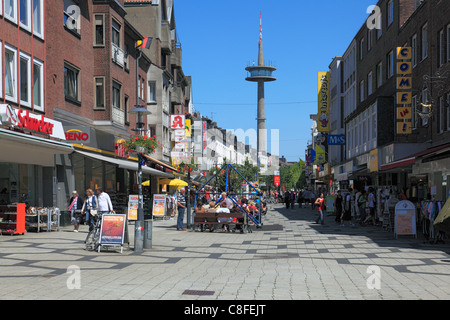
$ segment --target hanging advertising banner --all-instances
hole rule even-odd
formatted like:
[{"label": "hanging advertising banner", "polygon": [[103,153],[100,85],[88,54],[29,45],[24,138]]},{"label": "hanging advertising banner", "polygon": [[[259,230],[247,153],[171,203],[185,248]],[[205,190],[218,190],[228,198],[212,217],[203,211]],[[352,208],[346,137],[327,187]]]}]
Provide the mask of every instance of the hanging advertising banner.
[{"label": "hanging advertising banner", "polygon": [[330,80],[330,72],[318,72],[318,109],[317,120],[318,132],[322,132],[327,133],[330,131],[330,86],[329,88]]},{"label": "hanging advertising banner", "polygon": [[158,216],[163,217],[165,214],[166,201],[166,197],[165,195],[155,194],[153,197],[153,207],[152,212],[153,216]]},{"label": "hanging advertising banner", "polygon": [[369,157],[369,161],[368,165],[370,173],[371,172],[377,172],[379,171],[378,156],[378,148],[371,151],[370,150]]},{"label": "hanging advertising banner", "polygon": [[281,182],[280,177],[281,176],[274,176],[274,185],[277,187],[279,187]]},{"label": "hanging advertising banner", "polygon": [[185,122],[185,137],[187,138],[191,138],[191,119],[186,119]]},{"label": "hanging advertising banner", "polygon": [[397,76],[396,87],[397,91],[396,98],[397,109],[396,107],[397,125],[397,134],[405,135],[412,133],[412,78],[411,76],[412,72],[412,65],[411,61],[412,57],[412,47],[397,47],[396,55],[397,61]]},{"label": "hanging advertising banner", "polygon": [[321,146],[317,145],[315,147],[316,158],[314,162],[316,164],[324,164],[326,161],[326,156],[325,151]]},{"label": "hanging advertising banner", "polygon": [[202,128],[203,135],[202,136],[203,146],[203,150],[206,150],[207,146],[207,122],[205,121],[203,121]]}]

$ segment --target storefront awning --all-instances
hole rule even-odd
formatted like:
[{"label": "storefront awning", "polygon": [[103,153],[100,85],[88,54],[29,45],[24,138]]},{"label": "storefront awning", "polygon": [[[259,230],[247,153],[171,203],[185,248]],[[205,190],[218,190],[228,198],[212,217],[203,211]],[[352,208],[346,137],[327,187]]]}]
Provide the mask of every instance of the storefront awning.
[{"label": "storefront awning", "polygon": [[434,155],[440,152],[444,152],[450,148],[450,144],[445,144],[440,146],[429,148],[425,150],[399,160],[386,164],[381,166],[381,171],[391,170],[392,169],[401,168],[414,165],[416,163],[416,159]]},{"label": "storefront awning", "polygon": [[[138,166],[137,162],[109,157],[93,153],[77,150],[76,152],[88,157],[102,161],[108,162],[119,166],[119,168],[136,171],[138,170]],[[148,174],[152,176],[167,178],[172,178],[175,177],[171,174],[167,173],[151,168],[142,165],[142,170],[143,174]]]},{"label": "storefront awning", "polygon": [[41,137],[0,128],[0,155],[0,162],[11,162],[15,163],[39,165],[47,167],[51,167],[55,166],[54,157],[57,154],[69,154],[74,151],[73,146],[64,142],[62,142]]},{"label": "storefront awning", "polygon": [[175,168],[163,162],[153,158],[149,156],[144,154],[144,157],[148,160],[157,164],[169,170],[174,172],[178,172],[179,171]]},{"label": "storefront awning", "polygon": [[381,166],[381,171],[385,171],[393,169],[400,168],[412,165],[415,163],[416,157],[409,157],[404,159],[403,159],[384,165]]}]

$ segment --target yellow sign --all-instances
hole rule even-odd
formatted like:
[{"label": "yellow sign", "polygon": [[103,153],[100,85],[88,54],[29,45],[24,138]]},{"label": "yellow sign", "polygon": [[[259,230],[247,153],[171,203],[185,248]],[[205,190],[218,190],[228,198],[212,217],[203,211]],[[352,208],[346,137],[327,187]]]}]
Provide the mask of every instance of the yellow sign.
[{"label": "yellow sign", "polygon": [[412,132],[412,123],[410,122],[397,122],[397,134],[411,134]]},{"label": "yellow sign", "polygon": [[412,88],[412,77],[397,77],[397,89],[400,90],[411,90]]},{"label": "yellow sign", "polygon": [[408,60],[412,59],[412,47],[397,47],[397,60]]},{"label": "yellow sign", "polygon": [[318,145],[315,146],[316,158],[314,162],[316,164],[322,164],[326,162],[326,158],[325,151],[323,148]]},{"label": "yellow sign", "polygon": [[410,107],[397,107],[397,119],[400,120],[412,119],[412,108]]},{"label": "yellow sign", "polygon": [[185,136],[186,138],[190,138],[191,136],[191,119],[186,119],[185,122],[185,128],[186,132]]},{"label": "yellow sign", "polygon": [[397,104],[411,104],[412,102],[412,92],[397,92]]},{"label": "yellow sign", "polygon": [[399,61],[397,64],[397,74],[404,74],[402,75],[411,74],[412,72],[412,64],[411,62]]},{"label": "yellow sign", "polygon": [[328,133],[330,130],[330,72],[318,72],[318,120],[317,118],[318,124],[318,132],[324,132]]},{"label": "yellow sign", "polygon": [[378,149],[373,149],[369,154],[369,168],[370,172],[377,172],[379,168],[378,167]]}]

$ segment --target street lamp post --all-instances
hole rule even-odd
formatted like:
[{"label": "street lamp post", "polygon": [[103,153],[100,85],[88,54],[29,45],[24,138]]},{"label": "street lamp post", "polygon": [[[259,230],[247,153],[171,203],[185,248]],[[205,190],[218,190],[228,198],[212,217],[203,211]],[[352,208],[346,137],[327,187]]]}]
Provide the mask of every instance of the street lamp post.
[{"label": "street lamp post", "polygon": [[[142,163],[143,161],[142,150],[136,150],[138,153],[138,196],[139,202],[137,218],[135,225],[134,248],[135,253],[142,253],[144,246],[144,222],[143,205],[142,182]],[[141,105],[136,105],[134,109],[129,112],[133,114],[136,114],[137,118],[136,123],[136,129],[133,129],[141,136],[144,130],[145,131],[143,119],[143,115],[151,114],[148,110]]]}]

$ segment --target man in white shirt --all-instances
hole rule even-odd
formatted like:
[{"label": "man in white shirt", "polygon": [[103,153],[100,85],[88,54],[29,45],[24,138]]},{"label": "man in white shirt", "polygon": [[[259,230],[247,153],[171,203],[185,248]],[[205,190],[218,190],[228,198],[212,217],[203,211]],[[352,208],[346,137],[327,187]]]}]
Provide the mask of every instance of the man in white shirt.
[{"label": "man in white shirt", "polygon": [[112,212],[113,210],[113,204],[112,206],[111,200],[108,194],[104,192],[103,192],[102,188],[98,187],[97,190],[97,194],[98,194],[97,198],[98,202],[98,211],[108,212]]}]

